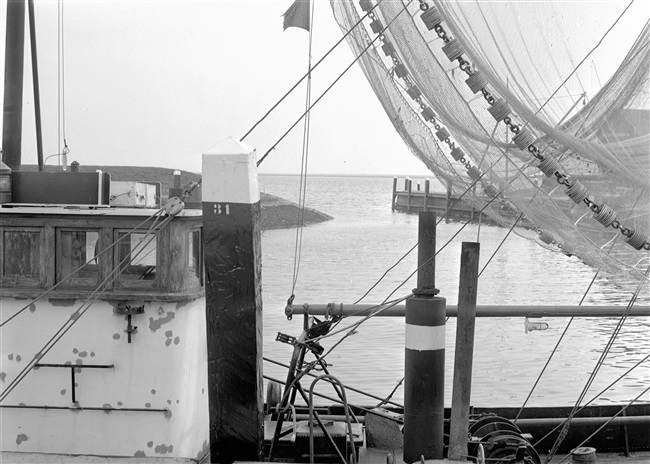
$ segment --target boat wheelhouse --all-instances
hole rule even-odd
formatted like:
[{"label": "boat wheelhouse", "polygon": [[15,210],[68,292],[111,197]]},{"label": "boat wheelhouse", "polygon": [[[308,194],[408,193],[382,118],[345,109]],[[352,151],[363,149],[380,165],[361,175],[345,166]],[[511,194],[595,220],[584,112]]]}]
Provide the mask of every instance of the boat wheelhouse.
[{"label": "boat wheelhouse", "polygon": [[[201,459],[208,451],[208,426],[205,309],[201,247],[202,217],[200,209],[182,209],[182,202],[169,201],[166,208],[158,208],[159,199],[151,198],[153,207],[109,206],[117,199],[114,191],[124,191],[124,186],[115,182],[107,197],[100,194],[97,204],[4,203],[0,209],[0,305],[3,399],[1,413],[3,451],[94,455],[161,456]],[[97,192],[102,173],[55,173],[60,185],[80,186],[81,177],[91,175],[98,180],[88,189]],[[48,183],[37,183],[43,199],[55,197],[45,187]],[[148,190],[133,183],[125,190],[131,192]],[[33,173],[50,179],[51,173]],[[77,198],[84,198],[84,191],[77,191]]]}]

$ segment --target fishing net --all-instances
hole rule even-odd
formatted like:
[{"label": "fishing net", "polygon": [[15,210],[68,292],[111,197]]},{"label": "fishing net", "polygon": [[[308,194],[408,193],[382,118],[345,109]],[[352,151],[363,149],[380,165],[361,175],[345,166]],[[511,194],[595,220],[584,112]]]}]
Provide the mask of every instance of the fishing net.
[{"label": "fishing net", "polygon": [[[620,65],[609,80],[590,94],[595,72],[594,58],[603,51],[596,46],[627,5],[620,3],[605,3],[610,10],[598,20],[585,20],[576,6],[585,9],[585,2],[492,2],[388,1],[356,3],[334,0],[330,3],[339,26],[346,33],[370,10],[368,18],[348,36],[348,42],[390,120],[411,151],[457,196],[467,192],[462,199],[506,227],[514,222],[537,233],[528,234],[542,245],[578,257],[625,290],[649,292],[644,274],[650,263],[647,231],[650,212],[649,172],[650,168],[649,28],[647,23],[629,51],[620,53]],[[468,85],[473,78],[479,84],[473,89]],[[546,161],[545,173],[538,167]]]}]

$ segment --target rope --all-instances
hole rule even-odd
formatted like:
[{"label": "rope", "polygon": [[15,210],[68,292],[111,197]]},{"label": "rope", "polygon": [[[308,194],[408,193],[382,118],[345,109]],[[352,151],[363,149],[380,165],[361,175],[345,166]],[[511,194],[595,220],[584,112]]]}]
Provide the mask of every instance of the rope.
[{"label": "rope", "polygon": [[[650,391],[650,387],[645,388],[638,396],[631,401],[601,426],[588,437],[579,444],[576,448],[580,447],[587,442],[605,427],[612,422],[614,418],[618,417],[621,414],[630,406],[649,391]],[[564,457],[560,460],[558,464],[564,462],[568,458],[572,456],[569,454]]]},{"label": "rope", "polygon": [[[350,35],[353,31],[383,0],[381,0],[376,4],[349,30],[326,52],[320,60],[287,91],[264,115],[264,116],[255,123],[239,140],[243,142],[246,137],[262,122],[268,117],[273,110],[293,92],[302,81],[310,76],[311,71],[315,70],[322,61],[337,47]],[[313,25],[313,6],[312,8],[312,16],[310,30],[310,41],[311,39],[311,28]]]},{"label": "rope", "polygon": [[[389,268],[385,271],[383,275],[368,289],[365,294],[353,303],[356,304],[363,300],[387,275],[391,271],[412,252],[415,250],[419,242],[416,242],[402,257]],[[437,226],[442,222],[453,209],[454,206],[475,186],[485,173],[484,172],[481,176],[471,183],[469,187],[453,202],[448,210],[440,217],[436,223]]]},{"label": "rope", "polygon": [[602,43],[605,38],[631,6],[635,0],[631,0],[627,6],[614,22],[604,34],[599,41],[585,56],[571,72],[563,81],[558,87],[549,97],[545,103],[541,105],[541,107],[533,114],[537,115],[555,95],[577,71],[578,69],[587,59]]},{"label": "rope", "polygon": [[[129,259],[137,258],[145,249],[148,244],[155,238],[154,234],[145,245],[141,247],[135,255],[128,255],[118,264],[81,305],[77,310],[73,312],[69,318],[45,344],[41,350],[35,354],[35,355],[25,367],[0,395],[0,403],[13,391],[35,366],[39,360],[43,358],[74,325],[97,300],[107,284],[113,282],[122,272],[122,264],[126,263]],[[162,228],[172,220],[174,216],[168,216],[160,225],[158,229]],[[143,241],[154,231],[156,220],[147,232]],[[129,231],[125,236],[131,235],[132,231]]]},{"label": "rope", "polygon": [[487,267],[510,235],[518,223],[523,217],[523,213],[521,213],[514,222],[498,246],[492,254],[484,266],[479,273],[477,277],[480,277],[483,272]]},{"label": "rope", "polygon": [[[642,359],[606,387],[598,393],[576,411],[576,414],[584,409],[608,390],[617,383],[624,378],[633,370],[641,364],[650,358],[650,353]],[[556,430],[562,426],[565,423],[563,422],[557,425],[550,431],[536,442],[532,447],[537,447],[540,443],[548,437]]]},{"label": "rope", "polygon": [[[561,342],[568,330],[574,318],[572,317],[568,322],[563,332],[557,342],[548,359],[542,369],[539,375],[527,397],[514,420],[515,424],[527,403],[545,371]],[[603,266],[599,267],[583,295],[578,305],[581,306],[602,268]],[[613,249],[616,242],[621,235],[617,234],[612,241],[609,249],[607,253],[609,255]],[[640,198],[640,195],[635,202],[630,213],[631,216]]]},{"label": "rope", "polygon": [[[621,330],[633,305],[645,281],[641,281],[637,287],[630,301],[613,332],[594,369],[590,375],[572,411],[564,424],[562,429],[546,459],[545,464],[549,462],[557,451],[561,443],[564,439],[568,431],[572,419],[575,415],[580,403],[584,398],[594,379],[600,369],[614,342]],[[647,277],[650,272],[650,266],[646,269],[645,276]]]},{"label": "rope", "polygon": [[298,203],[300,211],[299,219],[296,231],[294,254],[293,277],[291,293],[291,297],[295,299],[295,289],[297,282],[299,271],[301,258],[302,242],[304,226],[304,218],[307,183],[307,170],[309,154],[310,119],[311,115],[309,110],[311,102],[312,67],[311,63],[313,31],[313,23],[315,6],[313,0],[312,2],[309,35],[308,62],[308,75],[305,105],[307,115],[304,120],[303,139],[301,162],[299,197]]},{"label": "rope", "polygon": [[[569,320],[551,353],[536,380],[524,402],[518,412],[513,422],[516,423],[516,422],[520,416],[538,384],[546,370],[551,360],[559,347],[560,344],[566,334],[574,319],[572,316]],[[581,306],[586,296],[591,288],[597,277],[599,273],[600,269],[594,275],[578,306]]]},{"label": "rope", "polygon": [[[394,290],[387,296],[384,302],[393,295],[396,291],[407,283],[420,269],[426,265],[432,260],[454,240],[460,233],[471,221],[471,220],[464,223],[459,229],[434,255],[424,262],[417,268]],[[481,209],[478,213],[481,213],[493,202],[498,198],[498,195],[489,200]]]},{"label": "rope", "polygon": [[[56,284],[30,301],[30,302],[6,320],[0,324],[0,329],[9,322],[27,309],[33,304],[45,297],[71,278],[93,261],[91,260],[78,268],[62,279]],[[123,240],[130,236],[130,233],[136,230],[150,220],[154,218],[164,211],[162,208],[155,213],[137,225],[128,233],[114,242],[95,256],[95,260],[102,255],[113,248]]]},{"label": "rope", "polygon": [[311,110],[352,67],[374,44],[390,26],[401,13],[406,10],[406,5],[402,9],[363,50],[343,71],[321,95],[316,100],[309,108],[306,112],[301,115],[291,126],[257,162],[258,167],[264,160],[276,147],[306,115]]}]

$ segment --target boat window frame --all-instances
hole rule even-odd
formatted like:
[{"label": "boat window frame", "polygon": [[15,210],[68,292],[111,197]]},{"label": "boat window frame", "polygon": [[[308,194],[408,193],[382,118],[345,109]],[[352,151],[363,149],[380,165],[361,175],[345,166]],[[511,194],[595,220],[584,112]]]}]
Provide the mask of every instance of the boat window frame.
[{"label": "boat window frame", "polygon": [[[188,281],[188,288],[200,287],[204,287],[204,269],[203,248],[202,244],[203,236],[203,226],[197,226],[195,227],[190,227],[187,231],[186,249],[187,258],[186,267],[189,274]],[[192,266],[192,247],[190,246],[193,240],[193,234],[198,234],[197,248],[198,254],[196,257],[197,268]]]},{"label": "boat window frame", "polygon": [[[49,268],[44,261],[44,256],[46,255],[47,245],[46,238],[47,230],[43,227],[2,226],[0,226],[0,283],[3,288],[12,288],[16,287],[31,288],[43,287],[46,281]],[[36,258],[38,274],[35,276],[29,275],[13,275],[9,276],[5,275],[5,268],[7,253],[5,246],[5,232],[36,233],[38,236],[34,243],[38,245],[36,250],[32,250]]]},{"label": "boat window frame", "polygon": [[[54,236],[55,256],[54,283],[64,289],[82,289],[95,288],[103,281],[100,251],[104,249],[102,241],[102,231],[100,227],[70,227],[64,226],[55,228]],[[97,240],[95,246],[95,265],[97,270],[96,277],[84,277],[72,276],[66,280],[62,273],[62,264],[63,260],[62,251],[62,232],[95,232],[97,235]]]},{"label": "boat window frame", "polygon": [[161,285],[161,258],[160,235],[157,231],[151,231],[146,229],[113,228],[113,234],[114,246],[112,271],[117,269],[120,264],[120,253],[122,241],[120,241],[120,234],[133,235],[131,234],[153,235],[155,246],[155,272],[153,279],[126,279],[122,278],[123,272],[116,272],[113,281],[113,288],[123,290],[145,290],[158,289]]}]

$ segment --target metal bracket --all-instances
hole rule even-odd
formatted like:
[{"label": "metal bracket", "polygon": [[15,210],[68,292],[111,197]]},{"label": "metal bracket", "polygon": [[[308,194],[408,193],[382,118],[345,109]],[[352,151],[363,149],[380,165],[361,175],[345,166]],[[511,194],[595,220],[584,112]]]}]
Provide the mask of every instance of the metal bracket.
[{"label": "metal bracket", "polygon": [[124,302],[119,302],[116,310],[116,314],[123,315],[127,315],[127,328],[125,331],[127,334],[127,339],[128,343],[132,343],[132,334],[137,333],[137,326],[132,325],[132,316],[144,313],[144,304],[140,306],[133,306],[129,305]]}]

